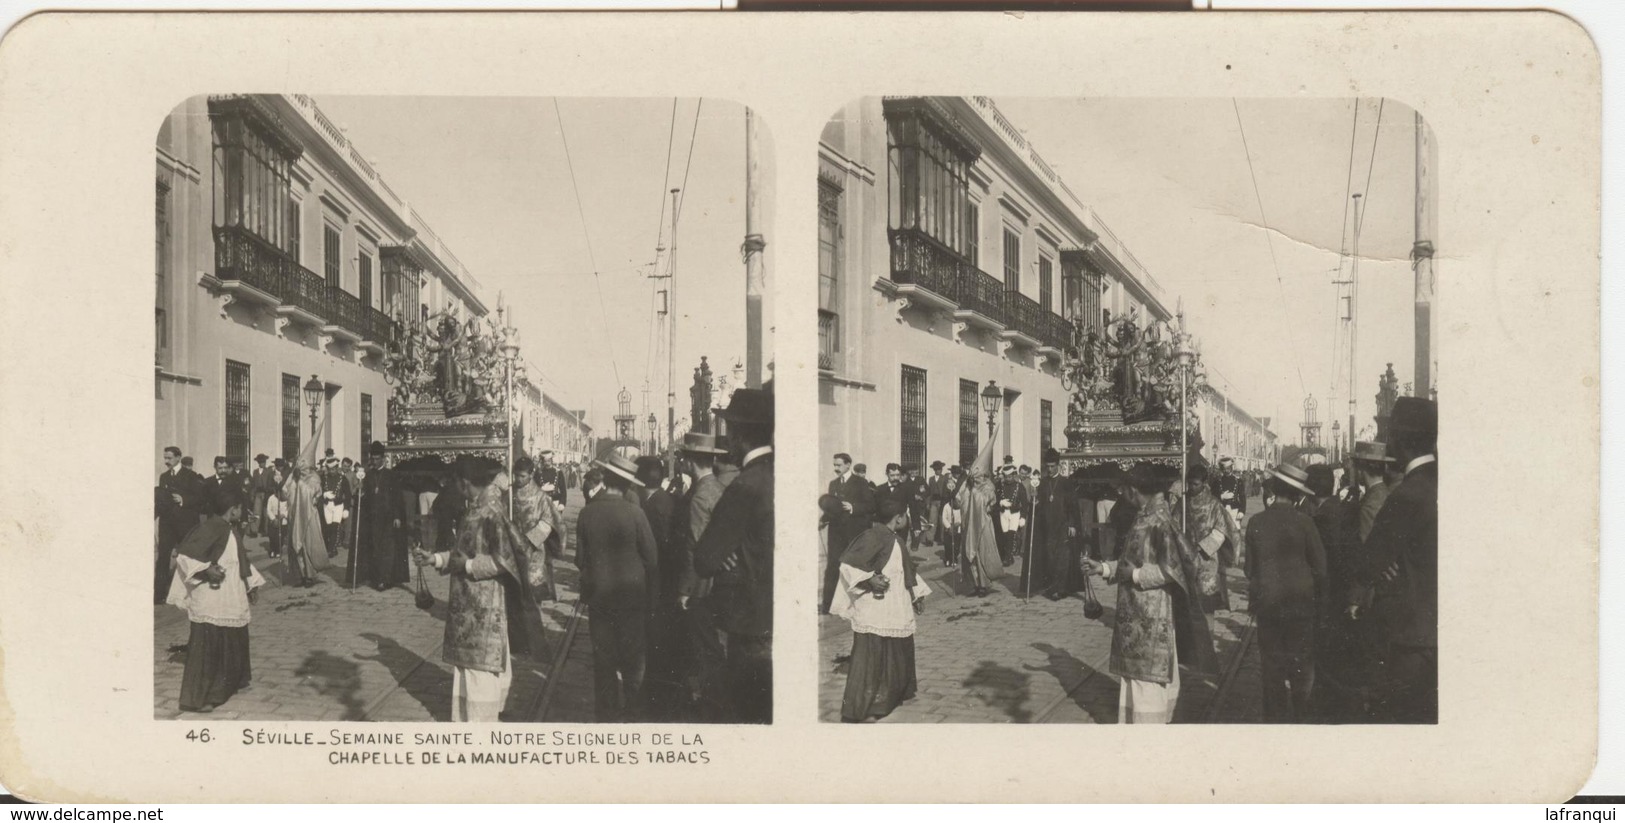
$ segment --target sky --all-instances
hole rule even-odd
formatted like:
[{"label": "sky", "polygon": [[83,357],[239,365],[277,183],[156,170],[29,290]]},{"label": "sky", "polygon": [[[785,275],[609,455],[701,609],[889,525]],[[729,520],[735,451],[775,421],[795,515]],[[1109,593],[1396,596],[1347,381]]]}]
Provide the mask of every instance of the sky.
[{"label": "sky", "polygon": [[1353,230],[1352,193],[1361,193],[1355,386],[1357,428],[1373,440],[1377,381],[1390,361],[1402,388],[1414,375],[1414,277],[1408,260],[1414,239],[1414,111],[1397,101],[1372,99],[997,99],[997,105],[1086,205],[1090,205],[1163,286],[1170,311],[1182,296],[1189,330],[1201,340],[1211,381],[1254,416],[1269,418],[1282,443],[1298,443],[1304,397],[1314,395],[1327,437],[1334,419],[1348,427],[1347,348],[1337,351],[1341,310],[1333,280],[1349,278]]},{"label": "sky", "polygon": [[[514,309],[526,359],[543,373],[543,389],[571,408],[587,409],[596,435],[611,435],[616,394],[626,386],[640,422],[654,409],[664,430],[667,378],[665,334],[655,335],[653,272],[666,273],[671,260],[655,250],[671,243],[671,187],[683,188],[675,251],[677,418],[687,418],[693,370],[706,355],[714,372],[725,372],[744,357],[744,264],[739,250],[745,234],[745,108],[713,99],[364,97],[317,96],[317,103],[400,196],[409,202],[482,285],[483,296],[494,313],[500,291]],[[773,286],[772,180],[767,180],[761,231],[767,236],[766,363],[772,362]],[[771,159],[771,137],[763,127],[764,147]],[[645,381],[650,385],[648,409],[643,406]]]}]

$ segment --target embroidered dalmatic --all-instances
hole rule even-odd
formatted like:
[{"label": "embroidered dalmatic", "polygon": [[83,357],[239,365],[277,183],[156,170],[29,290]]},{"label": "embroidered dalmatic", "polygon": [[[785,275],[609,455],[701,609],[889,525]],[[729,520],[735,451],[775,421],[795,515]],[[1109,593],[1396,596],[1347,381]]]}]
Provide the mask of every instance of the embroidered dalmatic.
[{"label": "embroidered dalmatic", "polygon": [[1195,492],[1187,496],[1188,516],[1186,535],[1190,543],[1195,546],[1200,596],[1204,611],[1211,612],[1230,609],[1228,588],[1223,569],[1224,546],[1228,545],[1232,553],[1240,542],[1235,524],[1226,511],[1226,507],[1214,496],[1205,484],[1200,484]]},{"label": "embroidered dalmatic", "polygon": [[1216,674],[1217,662],[1205,616],[1193,594],[1198,588],[1195,551],[1179,530],[1166,499],[1158,494],[1139,510],[1118,559],[1103,564],[1107,579],[1115,578],[1118,565],[1126,562],[1134,568],[1132,581],[1119,584],[1110,669],[1120,680],[1119,723],[1168,723],[1173,719],[1179,693],[1179,667],[1182,663],[1203,674]]}]

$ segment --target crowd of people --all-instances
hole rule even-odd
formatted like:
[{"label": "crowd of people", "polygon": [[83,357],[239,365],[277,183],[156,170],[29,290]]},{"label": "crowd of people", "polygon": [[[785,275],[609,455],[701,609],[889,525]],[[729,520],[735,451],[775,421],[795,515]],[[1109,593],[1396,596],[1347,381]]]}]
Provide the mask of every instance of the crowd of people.
[{"label": "crowd of people", "polygon": [[[386,463],[386,447],[372,443],[367,467],[328,455],[316,462],[313,443],[293,466],[259,456],[251,474],[218,457],[210,479],[195,474],[178,447],[168,447],[155,492],[155,601],[184,608],[192,621],[179,708],[189,712],[209,712],[250,683],[247,625],[255,593],[264,582],[248,557],[248,538],[264,534],[269,557],[282,559],[286,585],[311,587],[344,548],[349,586],[410,587],[413,566],[446,575],[449,587],[443,658],[453,673],[452,721],[498,721],[512,683],[513,657],[543,658],[542,603],[558,597],[553,562],[567,557],[569,538],[564,515],[570,489],[579,484],[584,497],[574,536],[574,559],[593,649],[595,708],[598,721],[772,722],[773,403],[771,392],[739,389],[720,415],[728,425],[728,438],[690,432],[675,451],[670,475],[660,457],[609,454],[584,471],[521,455],[510,468],[484,457],[462,457],[424,491]],[[417,594],[428,596],[420,572]]]},{"label": "crowd of people", "polygon": [[[1059,454],[1049,449],[1038,474],[1008,457],[996,472],[988,449],[967,467],[932,464],[929,478],[912,467],[890,464],[884,484],[869,483],[847,453],[834,455],[835,476],[820,502],[824,567],[819,611],[850,621],[854,639],[842,711],[845,722],[868,722],[885,716],[915,693],[914,620],[930,590],[910,550],[940,544],[942,562],[957,569],[959,593],[987,598],[1014,563],[1022,565],[1011,592],[1059,599],[1081,594],[1087,618],[1104,616],[1090,579],[1117,587],[1110,671],[1120,679],[1119,722],[1171,723],[1178,704],[1181,668],[1211,681],[1218,671],[1209,619],[1233,608],[1226,569],[1242,568],[1247,582],[1247,607],[1256,620],[1264,717],[1267,722],[1437,722],[1436,604],[1436,411],[1432,401],[1402,397],[1392,411],[1388,443],[1360,443],[1341,475],[1333,465],[1285,463],[1267,472],[1240,472],[1227,458],[1213,471],[1198,457],[1187,461],[1183,488],[1178,466],[1138,462],[1129,468],[1061,475]],[[1261,495],[1264,510],[1248,515],[1248,501]]]}]

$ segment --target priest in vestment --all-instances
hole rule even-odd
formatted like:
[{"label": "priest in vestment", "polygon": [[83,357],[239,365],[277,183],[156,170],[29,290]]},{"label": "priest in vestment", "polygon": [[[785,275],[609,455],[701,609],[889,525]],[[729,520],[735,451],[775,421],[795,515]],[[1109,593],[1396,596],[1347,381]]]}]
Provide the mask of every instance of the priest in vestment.
[{"label": "priest in vestment", "polygon": [[1241,537],[1231,516],[1225,511],[1226,506],[1211,492],[1206,465],[1194,462],[1187,470],[1187,494],[1184,505],[1188,506],[1185,535],[1197,550],[1200,597],[1204,612],[1230,611],[1228,588],[1224,568],[1223,557],[1233,556],[1241,542]]},{"label": "priest in vestment", "polygon": [[1181,664],[1204,676],[1217,674],[1217,660],[1211,634],[1199,600],[1195,551],[1180,531],[1165,495],[1171,482],[1149,464],[1137,464],[1126,476],[1131,496],[1136,499],[1138,509],[1118,559],[1103,562],[1087,559],[1090,570],[1119,585],[1109,670],[1120,678],[1119,723],[1170,723],[1174,717],[1179,696]]},{"label": "priest in vestment", "polygon": [[459,484],[463,498],[469,502],[451,549],[432,553],[420,548],[413,550],[418,565],[430,565],[450,578],[443,658],[453,669],[451,720],[455,722],[498,722],[512,682],[512,655],[539,657],[546,652],[538,600],[549,599],[553,581],[547,577],[547,566],[507,516],[502,495],[493,482],[502,467],[490,459],[466,459],[458,466]]},{"label": "priest in vestment", "polygon": [[249,633],[251,593],[265,582],[248,560],[246,549],[235,526],[247,502],[238,489],[222,486],[210,492],[202,503],[209,515],[185,537],[176,549],[175,570],[166,602],[188,611],[190,631],[178,707],[184,712],[209,712],[250,684]]},{"label": "priest in vestment", "polygon": [[842,721],[854,723],[885,717],[901,703],[913,698],[917,688],[914,635],[916,628],[915,616],[931,590],[924,579],[918,577],[905,543],[910,531],[911,518],[905,501],[887,500],[881,503],[878,513],[886,522],[872,526],[851,543],[840,558],[841,585],[832,604],[831,613],[850,621],[853,633],[853,644],[842,708]]}]

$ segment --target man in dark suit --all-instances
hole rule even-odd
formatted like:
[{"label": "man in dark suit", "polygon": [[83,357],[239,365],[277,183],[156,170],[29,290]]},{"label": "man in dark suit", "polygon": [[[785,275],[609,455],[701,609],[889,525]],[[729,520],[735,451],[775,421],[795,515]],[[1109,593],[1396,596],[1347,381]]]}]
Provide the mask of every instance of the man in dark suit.
[{"label": "man in dark suit", "polygon": [[723,492],[695,549],[695,571],[703,576],[721,574],[731,597],[721,625],[728,635],[726,667],[736,720],[745,723],[772,723],[772,651],[774,567],[774,468],[773,453],[774,403],[771,391],[741,388],[735,391],[727,408],[717,413],[727,424],[727,432],[742,467],[738,476]]},{"label": "man in dark suit", "polygon": [[202,516],[202,503],[205,491],[203,479],[197,473],[183,465],[181,449],[174,446],[164,448],[164,461],[166,469],[157,479],[155,494],[155,515],[158,521],[158,533],[155,553],[154,602],[160,604],[165,602],[171,581],[170,564],[171,553],[191,529],[198,525]]},{"label": "man in dark suit", "polygon": [[932,546],[941,540],[941,508],[946,500],[945,492],[947,479],[944,472],[944,463],[938,459],[931,464],[931,474],[925,481],[925,506],[924,513],[925,545]]},{"label": "man in dark suit", "polygon": [[1266,722],[1310,722],[1315,675],[1314,640],[1319,603],[1327,588],[1327,569],[1324,547],[1313,519],[1302,511],[1298,501],[1313,494],[1307,472],[1295,465],[1285,463],[1273,471],[1270,486],[1274,499],[1270,506],[1250,519],[1246,531],[1246,574],[1249,584],[1249,608],[1256,621],[1263,685],[1263,709]]},{"label": "man in dark suit", "polygon": [[906,513],[912,494],[912,490],[899,463],[889,463],[885,469],[886,481],[876,487],[875,510],[871,517],[880,517],[879,508],[885,501],[892,500],[902,505]]},{"label": "man in dark suit", "polygon": [[658,556],[654,537],[645,514],[631,496],[630,489],[641,486],[634,463],[613,452],[597,464],[602,470],[606,489],[592,498],[578,515],[576,563],[580,571],[581,599],[589,608],[588,625],[594,653],[595,719],[600,722],[634,722],[642,719],[647,620],[658,603]]},{"label": "man in dark suit", "polygon": [[905,485],[909,488],[908,511],[910,519],[910,549],[917,548],[920,544],[924,535],[927,490],[926,481],[920,477],[920,467],[916,465],[906,467]]},{"label": "man in dark suit", "polygon": [[1390,415],[1388,452],[1404,470],[1403,479],[1389,494],[1364,544],[1359,590],[1351,597],[1357,602],[1366,586],[1372,591],[1369,615],[1350,607],[1357,619],[1368,620],[1384,651],[1377,681],[1379,692],[1372,718],[1380,722],[1436,724],[1437,718],[1437,514],[1436,405],[1422,398],[1398,397]]},{"label": "man in dark suit", "polygon": [[1211,481],[1212,492],[1222,504],[1234,510],[1239,522],[1241,517],[1245,515],[1248,489],[1246,480],[1234,470],[1234,460],[1229,457],[1224,457],[1219,460],[1220,471]]},{"label": "man in dark suit", "polygon": [[828,614],[839,578],[839,559],[851,542],[871,526],[870,519],[876,507],[874,490],[865,479],[855,473],[850,455],[841,453],[835,455],[833,464],[836,477],[829,483],[828,492],[840,499],[840,511],[836,512],[829,524],[828,548],[819,614]]},{"label": "man in dark suit", "polygon": [[566,505],[568,481],[564,474],[558,466],[554,464],[551,450],[543,450],[540,455],[542,464],[537,473],[538,481],[543,485],[543,489],[557,502],[561,509]]}]

